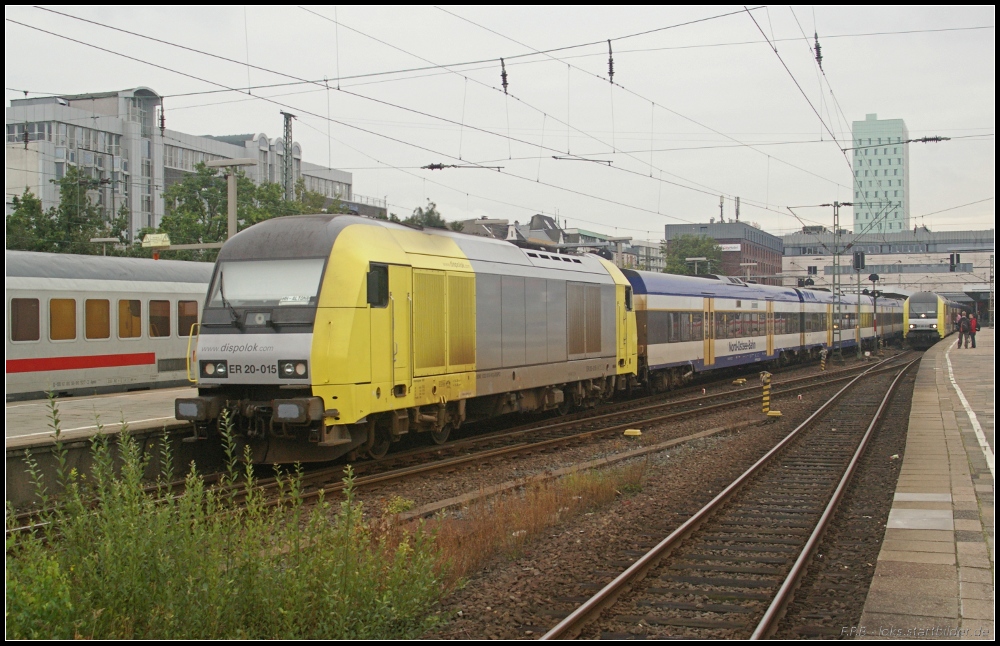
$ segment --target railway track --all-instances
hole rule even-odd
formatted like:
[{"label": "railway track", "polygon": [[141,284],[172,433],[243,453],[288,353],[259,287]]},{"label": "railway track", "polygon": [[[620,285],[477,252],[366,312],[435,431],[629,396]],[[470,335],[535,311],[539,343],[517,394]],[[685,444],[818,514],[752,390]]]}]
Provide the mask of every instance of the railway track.
[{"label": "railway track", "polygon": [[900,368],[869,370],[851,380],[820,408],[725,489],[590,598],[568,612],[552,611],[550,615],[565,616],[543,639],[569,638],[584,634],[589,637],[619,638],[672,636],[714,638],[764,638],[772,636],[865,449],[904,373],[916,363],[915,359]]},{"label": "railway track", "polygon": [[[364,487],[523,453],[545,451],[633,428],[641,428],[720,411],[732,406],[759,405],[761,399],[759,385],[749,380],[747,385],[697,396],[676,398],[678,391],[645,397],[578,412],[563,417],[544,419],[496,432],[467,437],[438,446],[421,447],[392,454],[381,460],[355,463],[355,487]],[[772,400],[848,380],[866,367],[862,366],[818,373],[772,383]],[[306,500],[336,493],[343,489],[344,464],[336,464],[306,472],[302,477],[302,497]],[[27,511],[15,516],[16,527],[7,531],[24,531],[37,528],[37,512]],[[278,490],[277,478],[261,478],[256,484],[265,491]],[[879,372],[909,352],[885,360],[866,370]],[[731,378],[704,387],[731,385]],[[682,394],[699,390],[699,386],[680,390]],[[217,480],[219,474],[207,474],[209,482]]]},{"label": "railway track", "polygon": [[[731,377],[706,385],[725,389],[691,397],[684,396],[704,389],[699,386],[610,404],[560,417],[551,417],[486,434],[469,435],[441,446],[416,448],[391,454],[380,460],[355,464],[358,473],[373,473],[420,463],[430,458],[443,458],[462,454],[471,449],[487,450],[505,445],[513,440],[535,434],[559,434],[565,431],[590,430],[613,421],[641,423],[661,412],[690,410],[695,411],[712,410],[704,407],[719,404],[740,404],[759,400],[759,386],[753,378],[738,388],[733,388]],[[772,392],[777,396],[802,392],[812,385],[832,383],[837,379],[857,374],[871,366],[862,366],[818,373],[772,383]]]},{"label": "railway track", "polygon": [[[731,391],[667,401],[662,401],[663,395],[638,400],[639,405],[607,412],[602,408],[572,419],[546,420],[483,436],[472,437],[440,446],[397,454],[388,460],[362,463],[356,467],[355,487],[362,487],[458,467],[517,454],[538,452],[587,441],[595,437],[619,433],[628,428],[643,428],[721,411],[734,406],[760,405],[761,397],[758,385]],[[863,367],[809,376],[772,384],[772,400],[849,380]],[[306,474],[302,496],[307,499],[338,492],[342,489],[343,466],[338,465]],[[892,369],[891,365],[905,355],[899,355],[867,369],[876,374]]]}]

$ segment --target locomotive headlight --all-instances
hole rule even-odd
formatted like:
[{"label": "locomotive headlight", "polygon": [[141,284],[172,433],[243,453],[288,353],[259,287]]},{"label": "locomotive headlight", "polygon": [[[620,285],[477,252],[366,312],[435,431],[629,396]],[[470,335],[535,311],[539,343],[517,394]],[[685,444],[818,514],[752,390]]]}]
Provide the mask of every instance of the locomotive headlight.
[{"label": "locomotive headlight", "polygon": [[300,360],[282,360],[278,362],[278,371],[281,378],[290,379],[304,379],[308,377],[308,362]]},{"label": "locomotive headlight", "polygon": [[200,361],[201,370],[201,374],[206,377],[217,378],[226,378],[228,371],[227,361],[220,361],[216,360],[208,361]]},{"label": "locomotive headlight", "polygon": [[931,328],[935,329],[937,328],[937,324],[935,323],[933,324],[931,324]]},{"label": "locomotive headlight", "polygon": [[915,329],[916,325],[911,323],[910,325],[909,323],[909,329]]}]

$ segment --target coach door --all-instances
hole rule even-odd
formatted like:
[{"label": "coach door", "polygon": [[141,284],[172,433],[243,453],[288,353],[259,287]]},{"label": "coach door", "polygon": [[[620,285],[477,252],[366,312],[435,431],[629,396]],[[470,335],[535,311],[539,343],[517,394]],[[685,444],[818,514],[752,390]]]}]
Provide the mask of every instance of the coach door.
[{"label": "coach door", "polygon": [[804,307],[804,303],[799,302],[799,307],[800,309],[798,315],[799,324],[800,348],[805,347],[806,321],[806,316]]},{"label": "coach door", "polygon": [[703,326],[704,334],[704,366],[714,365],[715,361],[715,332],[714,309],[714,301],[710,298],[703,298],[703,310],[704,322]]},{"label": "coach door", "polygon": [[766,330],[767,338],[766,342],[767,356],[772,356],[774,353],[774,335],[775,331],[774,318],[774,302],[769,300],[766,303]]}]

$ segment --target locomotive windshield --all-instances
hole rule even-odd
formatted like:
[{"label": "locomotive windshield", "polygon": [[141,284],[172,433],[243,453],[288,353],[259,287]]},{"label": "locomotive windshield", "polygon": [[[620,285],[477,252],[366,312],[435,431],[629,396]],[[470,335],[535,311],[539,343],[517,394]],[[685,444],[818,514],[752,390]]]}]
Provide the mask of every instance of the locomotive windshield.
[{"label": "locomotive windshield", "polygon": [[937,299],[924,301],[922,302],[912,298],[909,307],[911,316],[919,316],[923,315],[927,316],[936,315],[937,311]]},{"label": "locomotive windshield", "polygon": [[208,303],[209,307],[281,306],[296,305],[316,305],[325,258],[306,258],[301,259],[238,261],[226,261],[221,263],[214,280]]}]

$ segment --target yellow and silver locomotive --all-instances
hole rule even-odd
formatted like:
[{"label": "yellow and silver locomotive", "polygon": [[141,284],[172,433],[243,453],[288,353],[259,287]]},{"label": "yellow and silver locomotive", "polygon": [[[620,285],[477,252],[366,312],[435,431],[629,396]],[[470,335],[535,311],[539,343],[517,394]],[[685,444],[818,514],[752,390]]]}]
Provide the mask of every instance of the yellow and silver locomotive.
[{"label": "yellow and silver locomotive", "polygon": [[961,305],[931,292],[919,292],[908,297],[904,303],[904,318],[906,322],[904,333],[906,342],[910,347],[926,349],[955,331],[955,322],[957,317],[961,312]]},{"label": "yellow and silver locomotive", "polygon": [[356,451],[379,457],[406,433],[424,433],[440,444],[463,422],[514,412],[538,411],[591,405],[624,388],[636,373],[636,330],[629,282],[612,263],[593,255],[573,255],[521,249],[506,242],[441,230],[420,230],[399,224],[351,216],[310,215],[278,218],[255,225],[234,236],[221,249],[206,300],[191,371],[195,372],[200,395],[175,401],[176,418],[192,421],[202,436],[215,426],[225,409],[258,462],[325,461]]}]

